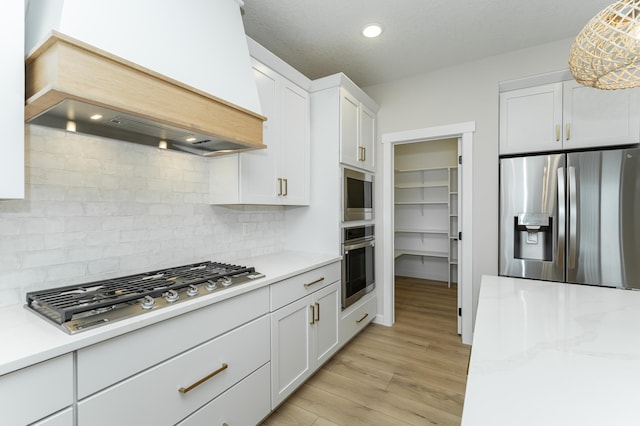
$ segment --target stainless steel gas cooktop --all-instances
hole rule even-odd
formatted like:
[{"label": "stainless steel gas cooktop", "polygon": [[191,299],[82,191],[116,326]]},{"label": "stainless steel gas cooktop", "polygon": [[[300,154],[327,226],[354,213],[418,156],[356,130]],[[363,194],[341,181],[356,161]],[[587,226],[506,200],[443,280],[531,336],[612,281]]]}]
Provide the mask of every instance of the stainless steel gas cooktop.
[{"label": "stainless steel gas cooktop", "polygon": [[203,262],[117,278],[26,293],[26,307],[59,326],[70,334],[138,315],[216,292],[232,286],[237,286],[265,276],[256,272],[254,268],[213,262]]}]

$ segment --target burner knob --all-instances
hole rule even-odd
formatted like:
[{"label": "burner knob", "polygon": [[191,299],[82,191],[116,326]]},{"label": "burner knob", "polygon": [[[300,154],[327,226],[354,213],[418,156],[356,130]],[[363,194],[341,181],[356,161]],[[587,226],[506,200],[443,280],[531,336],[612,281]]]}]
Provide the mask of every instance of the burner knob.
[{"label": "burner knob", "polygon": [[217,287],[216,283],[213,281],[212,280],[208,280],[205,285],[206,290],[211,291],[215,290]]},{"label": "burner knob", "polygon": [[174,302],[178,300],[179,298],[178,292],[177,291],[172,289],[172,290],[167,291],[164,295],[167,302]]},{"label": "burner knob", "polygon": [[227,277],[223,277],[218,280],[218,282],[219,282],[224,286],[226,287],[232,284],[232,282],[231,278]]},{"label": "burner knob", "polygon": [[197,295],[199,290],[198,289],[195,285],[189,285],[186,291],[186,294],[189,296],[193,296]]},{"label": "burner knob", "polygon": [[146,310],[151,309],[154,305],[155,307],[155,299],[152,297],[148,295],[147,294],[142,300],[140,304],[142,308]]}]

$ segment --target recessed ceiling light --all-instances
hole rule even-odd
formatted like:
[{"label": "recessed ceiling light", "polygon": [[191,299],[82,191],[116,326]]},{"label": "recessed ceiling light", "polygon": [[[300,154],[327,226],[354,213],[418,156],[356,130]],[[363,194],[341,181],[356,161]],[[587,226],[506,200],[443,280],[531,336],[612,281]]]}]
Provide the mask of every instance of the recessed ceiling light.
[{"label": "recessed ceiling light", "polygon": [[362,32],[363,36],[367,37],[368,38],[374,38],[378,36],[382,33],[382,28],[379,24],[373,23],[369,24],[368,24],[363,27]]},{"label": "recessed ceiling light", "polygon": [[191,137],[187,137],[186,140],[188,142],[195,142],[197,139],[193,136],[189,136]]},{"label": "recessed ceiling light", "polygon": [[90,118],[92,120],[99,120],[104,117],[100,114],[93,114],[95,115],[91,115]]}]

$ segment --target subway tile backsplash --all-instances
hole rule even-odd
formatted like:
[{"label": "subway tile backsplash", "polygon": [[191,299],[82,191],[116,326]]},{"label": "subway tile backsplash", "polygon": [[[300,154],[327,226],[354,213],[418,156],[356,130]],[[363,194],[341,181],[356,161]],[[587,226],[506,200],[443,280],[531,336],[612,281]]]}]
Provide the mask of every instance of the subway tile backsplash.
[{"label": "subway tile backsplash", "polygon": [[28,291],[90,281],[205,260],[232,262],[237,259],[280,251],[284,246],[284,208],[275,206],[212,206],[208,204],[209,180],[209,159],[140,145],[66,132],[28,124],[25,128],[27,193],[25,200],[0,200],[0,306],[24,302],[24,294]]}]

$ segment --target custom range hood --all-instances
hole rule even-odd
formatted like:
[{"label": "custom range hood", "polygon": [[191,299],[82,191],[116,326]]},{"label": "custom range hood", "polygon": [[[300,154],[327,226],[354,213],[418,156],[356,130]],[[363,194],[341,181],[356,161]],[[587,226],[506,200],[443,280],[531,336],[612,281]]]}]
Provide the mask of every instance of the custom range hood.
[{"label": "custom range hood", "polygon": [[52,31],[51,36],[32,52],[26,59],[26,87],[25,122],[41,125],[207,156],[266,148],[262,141],[263,122],[265,117],[155,72],[56,31]]}]

